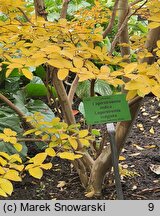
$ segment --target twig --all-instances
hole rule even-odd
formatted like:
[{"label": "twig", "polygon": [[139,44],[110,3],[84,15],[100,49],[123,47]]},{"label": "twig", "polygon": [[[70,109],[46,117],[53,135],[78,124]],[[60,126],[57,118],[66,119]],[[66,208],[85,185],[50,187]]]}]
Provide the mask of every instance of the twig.
[{"label": "twig", "polygon": [[25,13],[20,7],[17,7],[21,13],[22,13],[26,20],[34,26],[34,25]]},{"label": "twig", "polygon": [[109,23],[105,31],[104,30],[102,37],[103,35],[103,40],[111,30],[113,26],[115,19],[116,13],[118,6],[118,4],[119,0],[116,0],[114,6],[111,18]]}]

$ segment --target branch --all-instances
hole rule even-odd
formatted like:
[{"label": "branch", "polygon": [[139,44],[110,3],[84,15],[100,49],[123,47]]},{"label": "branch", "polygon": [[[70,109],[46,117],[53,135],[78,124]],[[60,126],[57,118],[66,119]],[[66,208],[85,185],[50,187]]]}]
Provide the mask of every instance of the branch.
[{"label": "branch", "polygon": [[28,22],[34,26],[34,25],[25,13],[20,7],[17,7],[19,10],[23,15]]},{"label": "branch", "polygon": [[108,25],[106,29],[103,33],[102,35],[103,37],[103,40],[111,30],[113,26],[115,19],[116,13],[118,6],[118,4],[119,0],[116,0],[114,6],[112,14],[112,16]]},{"label": "branch", "polygon": [[16,111],[14,112],[18,114],[18,115],[25,123],[27,125],[31,128],[33,128],[33,127],[30,123],[26,121],[25,114],[18,109],[13,103],[2,94],[0,92],[0,100],[1,100],[6,104],[14,111]]},{"label": "branch", "polygon": [[68,5],[70,1],[71,0],[63,0],[63,3],[60,17],[61,18],[65,19],[67,14]]},{"label": "branch", "polygon": [[78,75],[77,74],[73,81],[70,88],[69,92],[68,97],[70,104],[72,104],[73,98],[77,88],[79,79]]}]

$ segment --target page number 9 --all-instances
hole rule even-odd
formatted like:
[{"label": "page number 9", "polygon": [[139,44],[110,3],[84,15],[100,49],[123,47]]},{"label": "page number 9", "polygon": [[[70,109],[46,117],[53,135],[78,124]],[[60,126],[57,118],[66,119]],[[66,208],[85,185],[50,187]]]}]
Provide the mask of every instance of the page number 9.
[{"label": "page number 9", "polygon": [[148,209],[149,211],[153,211],[154,209],[154,204],[153,203],[149,203],[148,205]]}]

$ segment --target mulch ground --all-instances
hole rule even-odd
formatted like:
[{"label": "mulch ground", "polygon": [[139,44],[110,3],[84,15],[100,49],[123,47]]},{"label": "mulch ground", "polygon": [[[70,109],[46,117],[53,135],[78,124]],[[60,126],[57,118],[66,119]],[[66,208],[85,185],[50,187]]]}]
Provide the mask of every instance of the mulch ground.
[{"label": "mulch ground", "polygon": [[[144,200],[148,199],[152,200],[156,200],[160,199],[160,175],[155,173],[151,168],[154,165],[160,165],[160,101],[153,97],[146,97],[139,112],[139,113],[129,137],[128,138],[121,156],[125,157],[125,160],[121,161],[121,166],[131,172],[129,173],[136,173],[135,175],[123,177],[122,183],[124,198],[128,200]],[[80,183],[78,175],[68,161],[56,159],[53,160],[53,169],[44,172],[44,175],[41,180],[36,180],[30,176],[26,175],[22,182],[14,184],[14,191],[12,196],[8,197],[9,200],[35,200],[33,199],[42,200],[52,199],[63,200],[68,200],[72,199],[77,200],[89,199],[85,196],[85,192]],[[109,184],[104,185],[103,194],[99,199],[109,199],[111,200],[116,198],[115,186],[112,180]]]}]

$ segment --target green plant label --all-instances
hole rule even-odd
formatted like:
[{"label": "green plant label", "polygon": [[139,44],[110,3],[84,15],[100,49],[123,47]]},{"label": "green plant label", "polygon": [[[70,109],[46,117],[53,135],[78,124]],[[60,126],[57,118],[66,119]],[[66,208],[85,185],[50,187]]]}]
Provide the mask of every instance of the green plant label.
[{"label": "green plant label", "polygon": [[88,124],[98,124],[115,122],[131,120],[131,117],[129,108],[128,104],[126,100],[126,95],[124,94],[121,94],[117,95],[106,96],[92,97],[86,98],[83,100],[84,104],[85,115],[87,123]]}]

